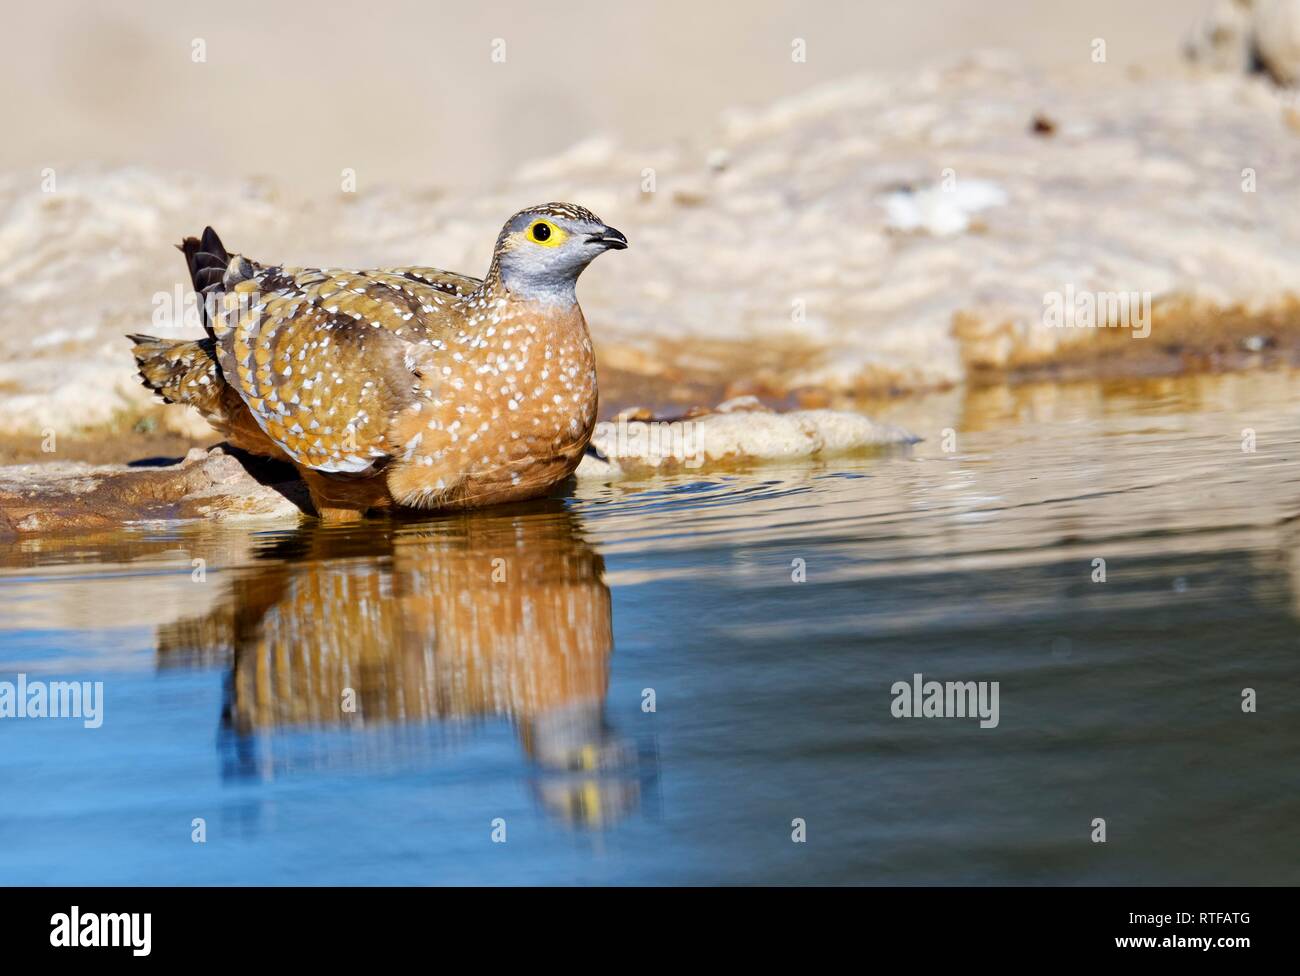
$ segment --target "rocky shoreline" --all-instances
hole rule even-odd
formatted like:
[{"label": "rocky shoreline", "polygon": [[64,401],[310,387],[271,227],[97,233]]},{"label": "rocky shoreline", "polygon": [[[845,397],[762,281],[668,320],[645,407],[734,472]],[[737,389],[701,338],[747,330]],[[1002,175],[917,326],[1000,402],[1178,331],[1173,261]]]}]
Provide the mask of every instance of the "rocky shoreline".
[{"label": "rocky shoreline", "polygon": [[0,541],[44,533],[117,529],[127,522],[208,519],[230,522],[297,519],[311,507],[304,487],[291,469],[228,454],[218,447],[211,450],[194,449],[180,462],[158,466],[119,465],[91,465],[72,461],[0,467]]},{"label": "rocky shoreline", "polygon": [[[210,449],[195,448],[176,463],[94,465],[76,461],[0,466],[0,541],[57,532],[111,530],[129,523],[201,519],[225,522],[291,522],[314,513],[306,489],[292,468],[217,446]],[[896,425],[878,424],[858,414],[827,409],[776,414],[749,398],[704,413],[662,421],[630,414],[598,425],[591,453],[581,461],[576,479],[609,481],[681,470],[698,470],[795,458],[830,457],[909,445],[917,438]]]}]

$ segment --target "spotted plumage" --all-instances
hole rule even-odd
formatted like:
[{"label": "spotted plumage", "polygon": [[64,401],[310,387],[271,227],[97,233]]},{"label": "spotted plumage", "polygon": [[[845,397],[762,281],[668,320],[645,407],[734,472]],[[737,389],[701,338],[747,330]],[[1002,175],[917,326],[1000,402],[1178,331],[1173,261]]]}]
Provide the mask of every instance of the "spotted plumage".
[{"label": "spotted plumage", "polygon": [[193,405],[238,448],[290,461],[303,473],[319,512],[326,517],[354,517],[368,509],[396,505],[420,508],[465,508],[542,495],[574,470],[594,426],[598,398],[592,343],[573,288],[579,274],[599,252],[626,246],[626,238],[587,210],[570,204],[550,204],[521,211],[506,222],[483,280],[421,266],[364,271],[292,268],[258,263],[226,250],[211,228],[181,244],[202,306],[207,339],[179,342],[132,335],[142,379],[166,401]]}]

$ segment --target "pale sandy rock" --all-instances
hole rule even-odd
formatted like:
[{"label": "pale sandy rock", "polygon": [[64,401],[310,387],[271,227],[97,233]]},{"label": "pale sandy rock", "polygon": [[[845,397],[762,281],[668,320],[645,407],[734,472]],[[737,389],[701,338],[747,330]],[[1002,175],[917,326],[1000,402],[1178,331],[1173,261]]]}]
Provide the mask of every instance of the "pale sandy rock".
[{"label": "pale sandy rock", "polygon": [[290,470],[286,481],[267,477],[258,461],[250,464],[263,480],[258,480],[242,460],[218,450],[194,449],[181,463],[162,467],[98,466],[75,462],[58,462],[0,467],[0,538],[50,532],[112,529],[129,522],[199,518],[222,521],[294,521],[309,507],[305,490]]},{"label": "pale sandy rock", "polygon": [[1184,48],[1189,59],[1213,70],[1241,72],[1262,68],[1281,84],[1294,85],[1300,78],[1300,0],[1215,0],[1204,17],[1192,29]]},{"label": "pale sandy rock", "polygon": [[1251,69],[1254,50],[1254,0],[1214,0],[1203,18],[1194,24],[1184,45],[1184,51],[1189,59],[1212,70],[1242,72]]},{"label": "pale sandy rock", "polygon": [[1288,85],[1294,85],[1300,78],[1300,0],[1255,0],[1254,36],[1260,59],[1277,80]]},{"label": "pale sandy rock", "polygon": [[889,193],[882,201],[890,228],[902,232],[922,232],[937,236],[950,236],[966,232],[970,227],[973,216],[988,208],[1003,205],[1007,202],[1006,193],[996,184],[982,180],[969,180],[958,183],[953,173],[951,187],[940,185],[917,189],[907,188]]},{"label": "pale sandy rock", "polygon": [[723,403],[713,412],[670,420],[629,420],[625,418],[598,423],[591,443],[600,456],[586,455],[576,473],[578,478],[613,478],[656,471],[696,470],[738,462],[790,460],[827,457],[915,443],[917,438],[900,427],[880,423],[854,412],[823,409],[777,413],[762,407],[750,396]]}]

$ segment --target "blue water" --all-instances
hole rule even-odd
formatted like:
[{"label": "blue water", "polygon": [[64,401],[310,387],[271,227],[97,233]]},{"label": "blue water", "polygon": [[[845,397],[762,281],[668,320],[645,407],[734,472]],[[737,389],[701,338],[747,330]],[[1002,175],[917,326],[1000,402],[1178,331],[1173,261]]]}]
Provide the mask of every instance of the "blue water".
[{"label": "blue water", "polygon": [[[966,404],[912,448],[859,459],[674,475],[629,485],[581,485],[563,499],[470,516],[336,528],[139,526],[101,537],[26,539],[0,552],[0,679],[103,681],[104,721],[0,719],[0,882],[8,884],[1167,883],[1299,883],[1300,595],[1300,433],[1273,388],[1172,384]],[[894,718],[890,686],[919,671],[929,678],[1000,682],[1000,721]],[[944,453],[937,428],[959,428],[958,451]],[[1254,427],[1260,448],[1243,456],[1236,433]],[[1257,690],[1258,711],[1241,711],[1244,687]],[[1106,820],[1106,843],[1093,843],[1094,818]],[[1106,559],[1107,582],[1091,579],[1097,557]],[[806,843],[791,841],[796,817],[806,824]]]}]

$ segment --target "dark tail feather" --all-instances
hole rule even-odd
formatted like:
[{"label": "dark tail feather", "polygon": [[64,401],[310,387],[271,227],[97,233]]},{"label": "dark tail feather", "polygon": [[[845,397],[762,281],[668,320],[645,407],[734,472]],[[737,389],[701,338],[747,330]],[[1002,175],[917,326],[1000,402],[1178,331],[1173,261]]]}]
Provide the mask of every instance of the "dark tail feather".
[{"label": "dark tail feather", "polygon": [[206,413],[219,403],[224,383],[216,358],[214,340],[167,340],[139,334],[127,336],[134,344],[133,352],[137,362],[143,385],[161,396],[165,403],[181,402],[195,406]]},{"label": "dark tail feather", "polygon": [[185,255],[194,288],[199,297],[204,326],[210,337],[214,335],[209,315],[208,300],[210,295],[221,292],[223,276],[230,261],[230,256],[214,230],[210,226],[205,228],[201,238],[187,237],[178,247]]}]

